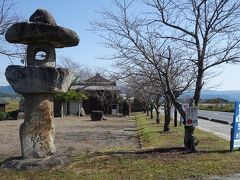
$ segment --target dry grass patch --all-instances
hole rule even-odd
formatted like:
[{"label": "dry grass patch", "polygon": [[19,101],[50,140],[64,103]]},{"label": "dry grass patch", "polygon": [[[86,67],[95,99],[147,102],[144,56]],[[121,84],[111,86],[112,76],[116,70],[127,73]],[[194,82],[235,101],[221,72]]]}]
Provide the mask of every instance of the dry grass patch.
[{"label": "dry grass patch", "polygon": [[188,178],[201,179],[214,175],[225,175],[237,173],[239,172],[240,162],[240,152],[237,151],[233,153],[229,153],[229,142],[203,131],[197,130],[195,133],[200,141],[197,153],[190,153],[182,148],[184,127],[172,128],[171,133],[162,133],[163,128],[162,124],[156,124],[145,115],[137,115],[135,118],[139,127],[144,146],[144,149],[132,150],[129,149],[118,151],[110,149],[108,151],[96,153],[91,153],[72,157],[73,161],[71,164],[59,170],[55,170],[38,172],[12,171],[0,170],[0,176],[6,179],[105,179],[184,179]]}]

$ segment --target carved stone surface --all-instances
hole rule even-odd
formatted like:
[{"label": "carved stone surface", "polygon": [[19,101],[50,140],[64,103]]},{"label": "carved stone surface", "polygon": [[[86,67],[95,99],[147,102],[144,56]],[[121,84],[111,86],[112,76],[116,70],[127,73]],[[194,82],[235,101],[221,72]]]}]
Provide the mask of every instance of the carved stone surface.
[{"label": "carved stone surface", "polygon": [[8,30],[5,36],[7,41],[11,43],[19,43],[24,44],[37,43],[41,43],[45,42],[50,45],[57,48],[69,47],[78,45],[79,41],[77,34],[73,31],[67,28],[63,28],[63,27],[40,23],[31,23],[26,22],[22,23],[17,23],[11,26]]},{"label": "carved stone surface", "polygon": [[56,26],[57,24],[55,20],[51,14],[47,11],[43,9],[38,9],[30,16],[29,21],[32,22],[42,23],[54,25]]},{"label": "carved stone surface", "polygon": [[23,158],[43,158],[54,154],[56,150],[54,141],[55,135],[55,129],[53,119],[53,96],[48,94],[39,95],[37,96],[33,94],[24,94],[25,100],[24,106],[25,108],[25,114],[24,123],[20,127],[20,136],[22,151]]},{"label": "carved stone surface", "polygon": [[55,48],[69,47],[78,45],[79,41],[77,34],[73,31],[56,25],[56,22],[52,16],[46,10],[38,9],[30,18],[30,22],[16,23],[9,28],[5,36],[6,40],[11,43],[18,43],[27,44],[27,59],[26,66],[20,66],[12,65],[7,68],[5,74],[8,81],[16,92],[22,93],[25,99],[24,106],[24,122],[20,127],[20,136],[22,155],[23,160],[10,160],[5,162],[1,167],[23,169],[27,167],[32,168],[36,166],[42,167],[46,164],[51,163],[51,158],[49,159],[56,151],[54,140],[55,138],[55,129],[53,119],[53,93],[60,92],[66,92],[70,85],[72,78],[72,72],[63,68],[55,68],[56,62],[56,57]]},{"label": "carved stone surface", "polygon": [[26,170],[32,171],[33,170],[41,170],[56,169],[61,168],[65,165],[69,163],[70,163],[70,159],[68,157],[64,156],[50,156],[52,157],[33,159],[22,159],[22,157],[17,157],[11,158],[6,160],[2,163],[1,168],[9,169]]},{"label": "carved stone surface", "polygon": [[23,67],[25,66],[12,65],[8,66],[6,70],[5,75],[8,81],[15,91],[19,93],[47,93],[66,92],[68,89],[71,83],[72,75],[73,75],[71,71],[67,69],[62,68],[58,68],[29,66]]},{"label": "carved stone surface", "polygon": [[[27,65],[35,66],[50,67],[55,67],[56,65],[56,57],[55,48],[47,44],[29,44],[27,48]],[[44,52],[45,54],[45,56],[44,57],[36,57],[36,54],[39,52]],[[39,60],[41,58],[43,59],[41,60]],[[38,59],[35,58],[40,58]]]},{"label": "carved stone surface", "polygon": [[79,41],[79,38],[77,34],[73,31],[67,28],[57,26],[56,22],[50,13],[45,10],[41,9],[37,9],[32,15],[29,20],[31,22],[26,22],[16,23],[11,26],[7,31],[5,35],[6,40],[11,43],[31,44],[32,43],[45,43],[57,48],[69,47],[78,45]]}]

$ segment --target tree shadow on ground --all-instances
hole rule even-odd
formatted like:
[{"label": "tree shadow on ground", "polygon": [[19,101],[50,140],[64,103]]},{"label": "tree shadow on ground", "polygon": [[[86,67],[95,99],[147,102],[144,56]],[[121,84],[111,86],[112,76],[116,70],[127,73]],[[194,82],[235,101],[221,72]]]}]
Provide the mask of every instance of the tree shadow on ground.
[{"label": "tree shadow on ground", "polygon": [[138,155],[148,154],[157,153],[162,153],[179,152],[186,152],[184,153],[190,152],[185,149],[187,148],[181,147],[172,147],[170,148],[151,148],[141,149],[126,151],[118,151],[102,152],[96,152],[93,154],[106,155],[129,155],[133,154]]},{"label": "tree shadow on ground", "polygon": [[197,151],[198,153],[203,154],[207,154],[214,153],[212,154],[216,153],[220,153],[223,154],[227,153],[231,153],[231,151],[226,149],[224,150],[212,150],[214,151],[208,150],[201,150]]},{"label": "tree shadow on ground", "polygon": [[192,151],[183,147],[170,147],[166,148],[151,148],[141,149],[126,151],[119,151],[101,152],[96,152],[93,154],[100,155],[148,155],[161,154],[168,153],[193,154],[218,153],[228,153],[231,151],[227,150],[217,150],[213,151],[203,150]]}]

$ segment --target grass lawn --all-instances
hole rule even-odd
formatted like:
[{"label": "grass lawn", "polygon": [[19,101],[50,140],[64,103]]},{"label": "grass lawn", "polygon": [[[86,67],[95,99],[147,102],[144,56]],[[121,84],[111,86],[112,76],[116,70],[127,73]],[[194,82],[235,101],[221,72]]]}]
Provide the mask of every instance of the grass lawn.
[{"label": "grass lawn", "polygon": [[156,124],[145,115],[138,115],[134,117],[136,120],[140,130],[140,134],[144,148],[142,150],[132,151],[114,151],[110,150],[107,152],[81,155],[73,157],[73,163],[59,170],[41,171],[30,172],[22,171],[0,170],[0,179],[178,179],[193,178],[200,179],[203,177],[214,175],[224,175],[238,173],[240,165],[240,152],[236,151],[232,153],[229,152],[229,142],[208,133],[198,130],[194,131],[200,142],[196,153],[191,153],[184,151],[182,147],[183,143],[183,133],[184,127],[172,127],[170,133],[163,133],[163,119],[160,125]]},{"label": "grass lawn", "polygon": [[19,109],[19,100],[13,99],[9,100],[7,102],[6,108],[6,112],[9,112],[14,111]]},{"label": "grass lawn", "polygon": [[223,105],[222,105],[218,103],[214,104],[200,103],[198,107],[199,107],[200,110],[216,111],[225,112],[234,112],[234,103],[227,103]]}]

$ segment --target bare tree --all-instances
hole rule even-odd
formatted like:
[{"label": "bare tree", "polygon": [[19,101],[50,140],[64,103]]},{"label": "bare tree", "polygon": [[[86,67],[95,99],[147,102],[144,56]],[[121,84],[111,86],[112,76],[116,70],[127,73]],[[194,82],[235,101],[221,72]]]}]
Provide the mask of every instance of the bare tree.
[{"label": "bare tree", "polygon": [[[91,77],[92,73],[90,69],[73,61],[70,57],[61,57],[60,60],[60,65],[58,65],[59,67],[64,68],[70,69],[73,73],[73,78],[69,89],[68,92],[64,93],[61,93],[56,96],[58,98],[55,98],[61,101],[61,113],[63,117],[63,103],[66,103],[67,109],[67,114],[71,113],[70,112],[70,102],[75,100],[80,101],[88,99],[84,97],[84,92],[81,92],[81,90],[76,91],[70,88],[72,87],[72,86],[82,82]],[[79,113],[80,115],[80,110]],[[77,97],[79,98],[76,98]]]},{"label": "bare tree", "polygon": [[[144,69],[145,72],[154,72],[155,76],[152,77],[153,82],[157,82],[166,96],[168,101],[170,99],[178,109],[182,116],[186,115],[180,104],[177,100],[178,96],[189,88],[195,80],[195,67],[193,61],[186,61],[186,56],[184,51],[180,53],[179,48],[178,48],[166,40],[159,36],[158,26],[145,17],[136,16],[128,11],[134,1],[126,1],[128,0],[121,1],[115,0],[114,2],[119,11],[119,12],[107,10],[103,10],[101,13],[105,21],[93,23],[94,28],[102,32],[100,35],[106,40],[106,46],[114,49],[116,53],[111,57],[117,61],[117,66],[121,68],[122,74],[128,76],[128,72],[131,70],[135,70]],[[173,45],[170,49],[169,45]]]},{"label": "bare tree", "polygon": [[128,71],[129,74],[127,79],[126,81],[128,85],[132,90],[132,96],[137,97],[135,96],[139,97],[144,100],[146,104],[150,107],[151,114],[151,118],[153,118],[152,110],[155,109],[156,113],[156,123],[160,123],[160,110],[159,112],[160,106],[160,100],[162,96],[163,96],[161,91],[159,88],[159,86],[156,81],[152,81],[150,76],[150,78],[149,78],[148,74],[143,74],[139,72],[138,74],[131,73],[131,71]]},{"label": "bare tree", "polygon": [[60,67],[69,69],[73,72],[74,76],[73,80],[72,81],[71,86],[75,84],[77,84],[84,81],[92,76],[93,73],[92,73],[91,69],[90,69],[87,67],[83,65],[81,65],[75,62],[69,57],[62,57],[60,58],[61,62],[60,60],[60,65],[59,65]]},{"label": "bare tree", "polygon": [[112,88],[114,87],[107,86],[106,87],[100,90],[96,90],[94,91],[88,92],[90,96],[94,96],[97,99],[101,106],[103,111],[105,112],[103,113],[109,114],[110,109],[112,105],[118,103],[116,102],[117,100],[117,93],[116,89]]},{"label": "bare tree", "polygon": [[[178,47],[187,55],[186,60],[192,62],[196,68],[196,77],[195,90],[193,98],[195,106],[198,105],[202,88],[204,84],[204,78],[205,72],[214,67],[224,63],[234,63],[239,62],[240,48],[239,26],[240,18],[240,2],[236,0],[185,0],[181,1],[173,0],[145,0],[146,4],[153,8],[151,12],[151,18],[148,23],[153,23],[161,29],[164,28],[164,32],[158,33],[159,38],[170,40],[174,46]],[[194,129],[193,127],[186,127],[185,144],[186,147],[191,146],[193,140],[192,136]],[[171,99],[181,113],[183,117],[185,117],[181,107],[171,94]]]},{"label": "bare tree", "polygon": [[25,54],[25,46],[22,45],[8,46],[9,43],[5,41],[5,34],[9,27],[13,24],[21,20],[21,18],[17,12],[15,11],[15,7],[16,3],[10,0],[2,0],[0,3],[0,54],[3,55],[7,56],[12,63],[12,58],[19,58],[23,59]]},{"label": "bare tree", "polygon": [[171,40],[176,45],[187,55],[186,60],[193,62],[197,69],[196,74],[196,79],[195,92],[193,98],[196,106],[198,105],[201,90],[204,84],[203,80],[204,76],[204,72],[213,67],[226,62],[239,62],[240,52],[239,22],[240,20],[240,2],[236,0],[207,0],[209,1],[203,0],[199,1],[195,0],[185,0],[181,1],[173,0],[145,0],[145,3],[153,8],[154,13],[149,23],[157,23],[157,25],[168,29],[170,31],[161,31],[163,34],[158,34],[160,38]]}]

